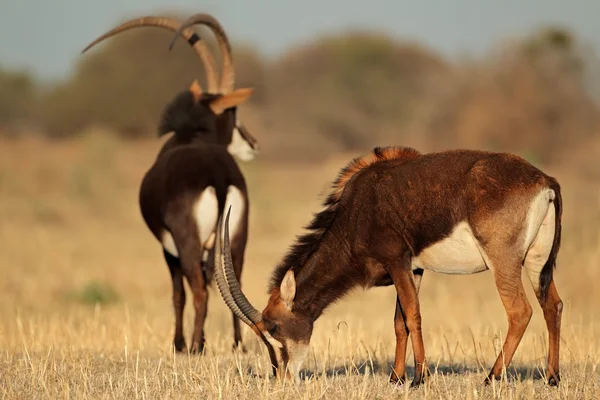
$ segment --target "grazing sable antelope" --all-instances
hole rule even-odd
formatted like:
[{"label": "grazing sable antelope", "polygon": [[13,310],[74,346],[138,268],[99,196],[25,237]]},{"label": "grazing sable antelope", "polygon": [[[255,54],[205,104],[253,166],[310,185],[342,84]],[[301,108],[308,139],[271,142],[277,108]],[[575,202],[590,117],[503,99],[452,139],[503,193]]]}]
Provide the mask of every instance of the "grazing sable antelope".
[{"label": "grazing sable antelope", "polygon": [[[217,219],[227,204],[236,210],[232,217],[237,233],[232,245],[233,261],[236,279],[240,280],[246,246],[249,203],[245,180],[232,155],[244,160],[251,160],[258,148],[257,142],[236,117],[236,107],[250,96],[252,89],[234,89],[235,74],[229,41],[219,22],[209,15],[203,14],[197,16],[197,22],[208,26],[215,34],[222,52],[223,64],[222,78],[219,84],[214,59],[204,42],[190,29],[178,30],[181,24],[171,18],[147,17],[132,19],[106,33],[87,46],[84,52],[96,44],[123,31],[137,27],[152,26],[167,29],[182,35],[195,50],[202,60],[207,76],[208,93],[203,93],[198,81],[194,81],[188,90],[181,91],[164,109],[159,128],[159,135],[175,132],[163,145],[154,163],[143,178],[139,194],[139,202],[142,215],[149,229],[163,247],[163,253],[172,277],[175,330],[173,342],[177,351],[183,351],[187,348],[183,333],[183,313],[186,300],[183,277],[187,280],[194,297],[195,317],[194,331],[190,351],[195,354],[203,350],[205,341],[203,329],[207,311],[208,294],[207,287],[211,282],[214,267],[212,250]],[[234,347],[242,345],[239,320],[233,313]]]},{"label": "grazing sable antelope", "polygon": [[231,260],[227,219],[224,234],[217,234],[215,271],[221,295],[232,310],[259,335],[268,347],[276,375],[296,378],[307,355],[314,322],[328,306],[356,287],[395,286],[397,293],[395,318],[396,350],[392,382],[405,383],[405,356],[409,332],[414,353],[415,373],[411,386],[421,385],[427,373],[422,334],[417,282],[425,269],[448,274],[471,274],[490,269],[508,317],[508,331],[503,347],[486,380],[500,377],[504,362],[508,366],[533,314],[520,277],[525,268],[543,310],[549,334],[548,383],[556,386],[559,381],[559,343],[562,305],[553,280],[553,271],[560,245],[562,212],[560,187],[556,180],[514,154],[461,150],[422,154],[410,148],[387,147],[375,149],[367,155],[356,159],[342,169],[324,206],[308,227],[310,232],[300,237],[273,273],[269,289],[270,297],[262,313],[255,309],[241,292]]}]

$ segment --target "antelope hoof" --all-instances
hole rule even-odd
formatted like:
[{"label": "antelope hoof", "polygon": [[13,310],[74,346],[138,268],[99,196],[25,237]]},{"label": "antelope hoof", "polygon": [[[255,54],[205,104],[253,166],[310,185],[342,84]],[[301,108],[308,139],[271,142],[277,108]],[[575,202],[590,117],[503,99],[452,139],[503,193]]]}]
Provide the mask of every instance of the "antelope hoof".
[{"label": "antelope hoof", "polygon": [[549,373],[550,378],[549,378],[547,383],[549,386],[553,386],[555,387],[559,386],[559,383],[561,379],[560,376],[560,374],[553,374]]},{"label": "antelope hoof", "polygon": [[187,349],[186,342],[185,344],[185,339],[182,337],[178,338],[175,338],[173,342],[176,352],[185,352]]},{"label": "antelope hoof", "polygon": [[490,373],[486,378],[484,381],[484,385],[487,386],[491,385],[493,380],[497,380],[496,381],[500,380],[500,376],[497,376],[490,372]]},{"label": "antelope hoof", "polygon": [[202,342],[194,342],[192,345],[190,350],[191,354],[202,354],[204,351],[204,341],[200,341]]},{"label": "antelope hoof", "polygon": [[394,372],[393,371],[390,377],[390,383],[398,385],[402,385],[406,383],[406,375],[404,374],[400,376],[399,376]]},{"label": "antelope hoof", "polygon": [[423,384],[429,376],[430,374],[428,369],[424,369],[420,376],[415,375],[415,376],[412,381],[410,387],[413,388],[417,387]]},{"label": "antelope hoof", "polygon": [[234,344],[232,349],[235,353],[236,350],[242,353],[247,353],[247,349],[246,348],[242,342],[241,342]]},{"label": "antelope hoof", "polygon": [[410,388],[415,388],[421,385],[425,382],[425,380],[423,376],[419,377],[421,378],[415,377],[411,383]]}]

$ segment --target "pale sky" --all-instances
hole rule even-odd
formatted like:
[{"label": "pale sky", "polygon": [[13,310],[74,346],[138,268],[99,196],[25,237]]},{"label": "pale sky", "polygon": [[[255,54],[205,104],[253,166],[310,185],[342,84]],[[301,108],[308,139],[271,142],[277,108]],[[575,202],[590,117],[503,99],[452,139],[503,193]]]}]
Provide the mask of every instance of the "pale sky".
[{"label": "pale sky", "polygon": [[557,23],[569,27],[600,51],[600,0],[370,0],[366,1],[346,0],[173,0],[0,0],[0,66],[15,68],[27,68],[44,79],[66,77],[81,57],[79,52],[87,43],[125,18],[147,15],[159,15],[161,11],[168,10],[189,14],[199,12],[210,12],[223,24],[231,39],[250,43],[267,55],[274,57],[290,46],[308,41],[316,36],[349,28],[363,28],[384,31],[396,37],[417,41],[447,56],[455,56],[462,53],[477,55],[507,37],[526,33],[543,24]]}]

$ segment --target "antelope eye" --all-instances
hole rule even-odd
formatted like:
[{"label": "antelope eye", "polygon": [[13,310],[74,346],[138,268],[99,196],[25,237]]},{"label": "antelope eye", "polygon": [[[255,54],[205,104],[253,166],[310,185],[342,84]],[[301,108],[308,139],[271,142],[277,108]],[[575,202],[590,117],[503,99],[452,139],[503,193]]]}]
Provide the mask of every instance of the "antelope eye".
[{"label": "antelope eye", "polygon": [[270,335],[274,335],[277,331],[278,330],[278,326],[279,325],[275,324],[271,327],[270,327],[268,331]]}]

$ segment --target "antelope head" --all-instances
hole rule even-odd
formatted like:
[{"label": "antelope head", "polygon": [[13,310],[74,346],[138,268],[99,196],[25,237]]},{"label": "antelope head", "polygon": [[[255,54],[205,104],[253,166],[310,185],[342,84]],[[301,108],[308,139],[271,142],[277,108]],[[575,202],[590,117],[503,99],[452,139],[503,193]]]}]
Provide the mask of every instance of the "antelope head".
[{"label": "antelope head", "polygon": [[284,379],[292,379],[298,384],[300,380],[299,373],[301,368],[308,355],[310,340],[314,322],[309,316],[294,310],[294,300],[296,293],[296,284],[293,270],[288,270],[279,287],[273,290],[267,304],[262,313],[252,306],[242,291],[234,272],[231,255],[229,232],[229,209],[225,219],[225,226],[223,231],[223,216],[219,217],[215,246],[215,276],[218,288],[224,300],[233,313],[251,328],[259,337],[267,347],[275,376]]},{"label": "antelope head", "polygon": [[[230,43],[223,28],[215,18],[207,14],[195,14],[182,24],[174,18],[148,16],[131,19],[103,34],[90,43],[81,53],[84,53],[101,42],[120,33],[133,29],[143,27],[155,27],[174,32],[176,38],[182,36],[194,50],[202,62],[206,73],[207,87],[207,95],[228,95],[234,92],[235,73],[234,69]],[[251,161],[258,151],[259,146],[257,141],[239,119],[237,115],[237,107],[233,106],[224,112],[217,121],[219,127],[218,131],[227,137],[220,138],[219,142],[225,142],[229,153],[244,161]],[[222,54],[223,64],[221,80],[218,79],[218,69],[214,58],[206,43],[191,29],[194,24],[200,24],[208,26],[215,34]],[[187,91],[180,94],[173,102],[177,102],[188,95]]]},{"label": "antelope head", "polygon": [[[185,32],[190,30],[192,26],[199,24],[204,25],[211,29],[217,40],[222,57],[222,69],[221,80],[218,86],[218,92],[225,95],[233,93],[235,84],[235,72],[231,47],[229,40],[222,26],[215,18],[208,14],[200,13],[191,16],[181,24],[175,32],[169,48],[172,49],[177,38],[181,36],[185,39]],[[231,118],[234,125],[231,139],[228,146],[228,151],[243,161],[249,161],[254,158],[259,149],[258,141],[251,134],[238,117],[236,108],[231,108]]]}]

